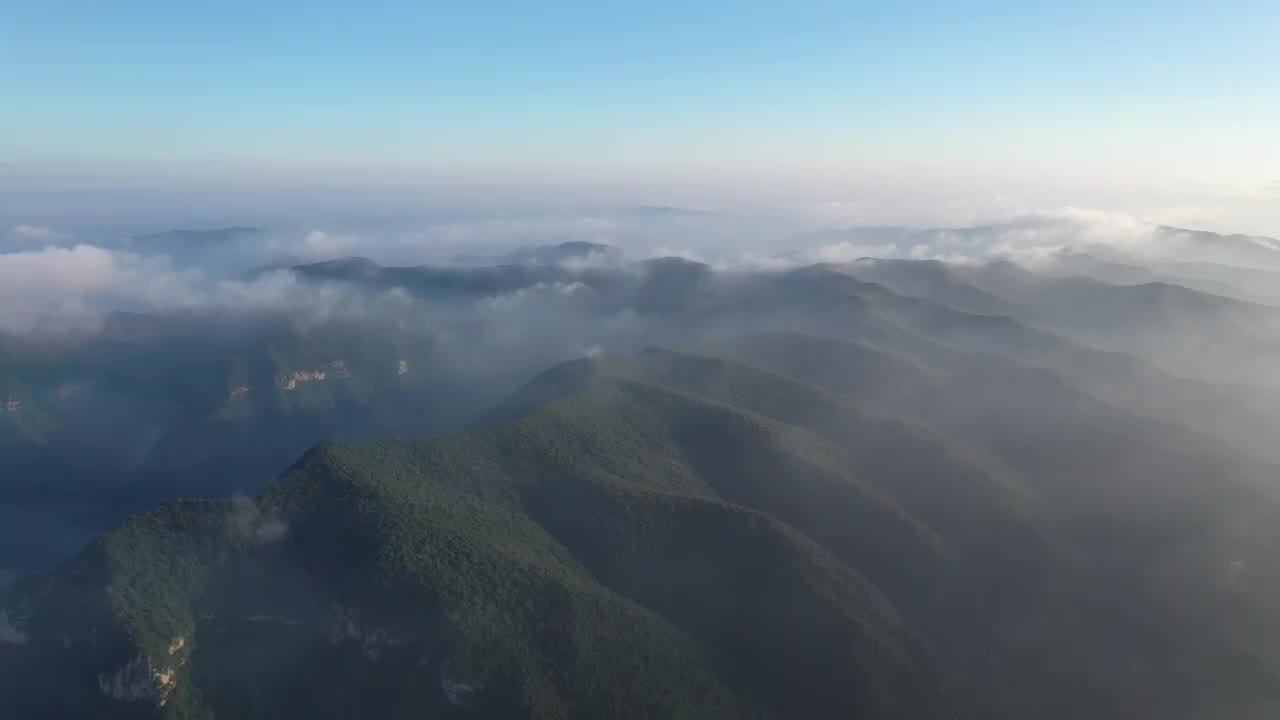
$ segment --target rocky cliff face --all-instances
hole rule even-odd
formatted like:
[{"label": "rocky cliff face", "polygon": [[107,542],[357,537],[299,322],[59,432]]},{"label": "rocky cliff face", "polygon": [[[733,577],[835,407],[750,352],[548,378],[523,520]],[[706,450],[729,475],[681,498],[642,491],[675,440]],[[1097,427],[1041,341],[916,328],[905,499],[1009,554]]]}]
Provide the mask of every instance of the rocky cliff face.
[{"label": "rocky cliff face", "polygon": [[277,375],[275,381],[276,388],[283,391],[290,391],[295,389],[301,384],[327,380],[328,372],[321,370],[316,371],[301,371],[283,372]]},{"label": "rocky cliff face", "polygon": [[122,702],[142,702],[158,708],[164,707],[177,686],[178,671],[187,663],[186,637],[178,637],[171,642],[167,650],[167,657],[151,659],[140,653],[115,672],[98,674],[98,686],[105,695],[114,700]]}]

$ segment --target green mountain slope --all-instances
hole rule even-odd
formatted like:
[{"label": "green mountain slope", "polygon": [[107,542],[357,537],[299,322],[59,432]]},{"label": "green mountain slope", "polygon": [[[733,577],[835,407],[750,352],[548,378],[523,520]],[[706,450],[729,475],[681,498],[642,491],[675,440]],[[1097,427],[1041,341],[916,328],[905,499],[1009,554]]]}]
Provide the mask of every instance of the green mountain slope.
[{"label": "green mountain slope", "polygon": [[330,322],[301,327],[282,317],[115,315],[104,333],[81,341],[42,345],[0,336],[0,449],[5,461],[0,477],[0,568],[26,572],[43,571],[66,559],[87,540],[160,501],[175,497],[259,491],[309,447],[329,437],[377,437],[392,434],[426,434],[462,425],[502,396],[465,388],[424,333],[401,332],[380,323]]},{"label": "green mountain slope", "polygon": [[18,716],[313,717],[828,717],[1263,718],[1280,709],[1280,562],[1280,507],[1264,485],[1272,468],[1241,462],[1218,440],[1137,416],[1078,391],[1046,370],[957,351],[941,359],[914,358],[865,345],[783,333],[565,364],[536,379],[473,430],[439,438],[321,445],[254,501],[171,501],[102,538],[57,573],[20,582],[0,603],[0,694]]},{"label": "green mountain slope", "polygon": [[[351,655],[376,654],[364,672],[391,675],[431,691],[403,705],[415,717],[431,706],[494,716],[573,717],[916,716],[936,693],[923,647],[872,585],[801,534],[763,513],[726,502],[713,487],[726,479],[670,457],[655,466],[667,437],[645,434],[618,415],[612,428],[600,423],[624,404],[641,413],[670,393],[638,387],[628,404],[618,388],[566,399],[510,426],[438,440],[325,446],[313,452],[257,501],[245,528],[229,503],[171,503],[130,523],[86,552],[83,571],[72,568],[18,589],[24,600],[10,610],[28,641],[8,648],[35,677],[65,677],[66,656],[106,663],[107,688],[140,689],[134,710],[148,710],[163,700],[167,716],[284,712],[349,718],[351,706],[328,702],[322,691],[296,701],[283,678],[237,678],[247,647],[225,644],[255,622],[292,628],[297,644],[330,648],[320,667],[299,650],[274,669],[313,677],[353,672]],[[688,400],[676,403],[692,422],[725,423],[727,433],[764,433],[777,441],[767,455],[823,479],[824,469],[801,456],[806,440],[731,410]],[[82,571],[106,587],[65,599],[81,607],[59,608],[66,579]],[[86,682],[78,709],[95,712],[122,707]],[[103,623],[80,635],[61,625],[64,612]],[[398,705],[365,698],[362,712],[397,717]],[[324,635],[335,611],[351,626]],[[46,684],[22,681],[38,703]],[[343,675],[345,684],[359,686],[365,675]],[[117,637],[96,645],[105,626]],[[472,693],[446,691],[454,686],[484,688]],[[154,668],[134,679],[131,668]]]}]

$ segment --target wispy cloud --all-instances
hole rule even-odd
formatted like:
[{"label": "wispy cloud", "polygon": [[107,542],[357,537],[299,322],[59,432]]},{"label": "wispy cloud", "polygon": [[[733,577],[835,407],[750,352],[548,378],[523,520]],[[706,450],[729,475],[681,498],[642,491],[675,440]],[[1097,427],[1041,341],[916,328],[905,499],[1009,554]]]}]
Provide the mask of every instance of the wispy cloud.
[{"label": "wispy cloud", "polygon": [[40,243],[46,244],[64,242],[72,238],[69,234],[57,231],[49,227],[34,225],[22,224],[13,227],[8,231],[7,236],[12,241],[35,244]]},{"label": "wispy cloud", "polygon": [[288,528],[284,522],[272,513],[264,512],[254,500],[246,497],[237,497],[232,500],[232,508],[227,520],[228,533],[235,539],[254,544],[267,544],[279,541],[287,534]]},{"label": "wispy cloud", "polygon": [[[305,262],[360,254],[386,264],[449,264],[460,245],[437,240],[451,237],[469,247],[492,248],[485,262],[505,262],[511,250],[538,245],[534,239],[607,241],[620,251],[589,253],[559,264],[562,271],[579,273],[640,267],[627,261],[674,256],[708,264],[717,271],[778,271],[813,262],[848,263],[863,257],[934,259],[963,262],[1003,258],[1034,265],[1076,251],[1122,254],[1135,259],[1188,260],[1280,268],[1280,252],[1266,243],[1243,243],[1168,230],[1142,216],[1066,206],[1052,211],[1017,213],[995,222],[951,229],[867,227],[802,236],[797,229],[770,238],[762,234],[735,241],[745,219],[724,215],[701,218],[691,227],[639,218],[597,219],[582,217],[456,221],[411,231],[375,227],[269,232],[265,241],[230,243],[184,259],[173,254],[147,255],[110,246],[35,241],[57,237],[55,231],[25,225],[19,234],[36,242],[0,248],[0,331],[93,327],[103,312],[114,310],[158,311],[175,310],[287,311],[307,320],[375,313],[394,315],[419,303],[404,292],[302,280],[290,271],[245,273],[249,268],[265,266],[284,253]],[[527,288],[507,297],[492,298],[485,311],[509,313],[511,307],[532,303],[567,303],[584,290],[570,278],[563,283]],[[1189,220],[1212,213],[1214,209],[1188,206],[1162,216]]]},{"label": "wispy cloud", "polygon": [[646,254],[648,258],[659,258],[672,257],[697,262],[708,263],[707,257],[692,249],[681,247],[674,247],[667,245],[659,245]]},{"label": "wispy cloud", "polygon": [[28,640],[27,635],[18,628],[11,620],[6,610],[0,609],[0,643],[17,644],[25,644]]},{"label": "wispy cloud", "polygon": [[[1252,266],[1280,267],[1280,251],[1269,242],[1242,243],[1215,236],[1176,230],[1135,215],[1074,207],[1049,211],[1019,214],[997,222],[955,229],[858,228],[820,235],[830,242],[802,250],[797,256],[816,262],[849,262],[865,257],[928,259],[964,262],[1000,259],[1035,265],[1067,253],[1086,252],[1120,256],[1137,261],[1200,261]],[[1181,214],[1165,212],[1162,217],[1176,216],[1189,220],[1204,216],[1208,209],[1186,207]]]},{"label": "wispy cloud", "polygon": [[353,235],[337,234],[320,230],[314,230],[309,232],[296,249],[296,254],[305,259],[329,259],[346,256],[355,252],[360,245],[360,239]]}]

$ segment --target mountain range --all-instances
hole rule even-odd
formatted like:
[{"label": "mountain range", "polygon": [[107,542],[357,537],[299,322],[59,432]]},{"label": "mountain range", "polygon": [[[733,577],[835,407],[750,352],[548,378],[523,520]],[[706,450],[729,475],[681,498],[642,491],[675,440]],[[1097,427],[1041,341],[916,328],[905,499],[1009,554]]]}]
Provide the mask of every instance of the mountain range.
[{"label": "mountain range", "polygon": [[1082,277],[1046,277],[1007,262],[955,266],[935,261],[867,260],[847,266],[850,273],[907,295],[925,297],[951,307],[977,313],[1005,316],[1100,348],[1133,354],[1187,377],[1226,382],[1246,378],[1255,384],[1275,386],[1280,380],[1271,367],[1280,350],[1280,308],[1201,292],[1176,284],[1156,281],[1134,285],[1116,285]]},{"label": "mountain range", "polygon": [[9,642],[0,646],[5,696],[34,717],[56,691],[61,712],[186,717],[314,717],[455,715],[489,717],[1133,717],[1266,717],[1280,706],[1280,661],[1272,608],[1280,598],[1275,467],[1242,461],[1222,442],[1120,410],[1029,367],[994,367],[979,355],[955,354],[944,363],[808,335],[783,333],[737,337],[687,348],[571,362],[534,379],[470,431],[433,439],[320,445],[254,500],[174,501],[135,518],[50,575],[18,582],[3,605]]},{"label": "mountain range", "polygon": [[[94,336],[56,342],[6,336],[0,344],[0,449],[6,461],[2,567],[19,571],[0,584],[0,705],[16,718],[540,717],[1203,718],[1261,720],[1280,710],[1280,460],[1274,448],[1275,388],[1262,370],[1271,352],[1273,308],[1164,281],[1134,283],[998,263],[875,260],[734,273],[680,258],[579,263],[528,259],[602,254],[575,244],[492,267],[386,267],[362,258],[290,267],[300,283],[394,300],[372,315],[114,314]],[[1206,348],[1236,363],[1224,372]]]}]

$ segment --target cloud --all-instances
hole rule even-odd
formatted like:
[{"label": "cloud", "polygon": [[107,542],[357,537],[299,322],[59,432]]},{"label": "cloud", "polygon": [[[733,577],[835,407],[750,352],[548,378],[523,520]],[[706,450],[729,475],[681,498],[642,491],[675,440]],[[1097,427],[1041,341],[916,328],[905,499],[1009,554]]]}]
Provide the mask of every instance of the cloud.
[{"label": "cloud", "polygon": [[1089,252],[1121,254],[1132,257],[1178,259],[1179,253],[1191,252],[1193,243],[1181,241],[1176,235],[1149,221],[1132,215],[1075,207],[1068,207],[1050,211],[1017,214],[1000,221],[970,227],[947,229],[864,228],[824,234],[839,239],[804,252],[803,256],[815,262],[850,262],[862,257],[934,259],[956,262],[973,262],[999,259],[1031,264],[1047,261],[1064,253]]},{"label": "cloud", "polygon": [[129,253],[115,252],[91,245],[80,244],[70,247],[49,246],[42,249],[0,254],[0,330],[20,331],[44,325],[62,326],[92,323],[103,308],[140,309],[164,305],[188,304],[193,300],[191,283],[195,275],[175,272],[164,258],[147,258]]},{"label": "cloud", "polygon": [[913,228],[970,226],[986,223],[998,218],[1007,218],[1032,206],[1021,198],[1001,193],[964,193],[957,196],[929,193],[922,196],[908,193],[869,192],[855,197],[834,199],[798,207],[794,210],[798,219],[814,223],[821,228],[844,227],[909,227]]},{"label": "cloud", "polygon": [[7,235],[9,239],[20,242],[34,244],[38,243],[49,244],[63,242],[70,239],[70,236],[47,227],[23,224],[14,227],[8,231]]},{"label": "cloud", "polygon": [[[1064,255],[1086,253],[1106,259],[1137,263],[1164,262],[1208,262],[1250,268],[1280,269],[1280,242],[1264,238],[1245,239],[1176,229],[1136,215],[1073,207],[1050,211],[1015,215],[1004,220],[966,228],[923,230],[895,228],[863,228],[833,234],[839,241],[808,250],[803,256],[816,261],[847,262],[860,256],[943,260],[954,262],[976,262],[992,260],[1009,260],[1033,267],[1056,261]],[[1191,217],[1196,209],[1184,208],[1185,217]]]},{"label": "cloud", "polygon": [[308,283],[286,270],[262,273],[249,279],[214,279],[199,269],[174,269],[167,257],[142,255],[83,244],[68,247],[50,247],[0,254],[0,331],[20,333],[36,330],[54,332],[91,330],[99,326],[104,313],[115,311],[219,311],[246,312],[269,310],[294,313],[299,321],[314,321],[336,316],[352,317],[377,313],[392,314],[412,304],[404,291],[369,292],[340,283]]},{"label": "cloud", "polygon": [[582,282],[574,281],[572,282],[538,282],[526,287],[486,298],[482,302],[483,306],[494,311],[507,312],[518,309],[522,309],[535,302],[540,305],[550,307],[552,303],[570,301],[576,296],[591,292],[591,288]]},{"label": "cloud", "polygon": [[764,254],[750,251],[739,255],[718,260],[712,263],[712,268],[719,271],[736,272],[776,272],[795,268],[798,264],[795,258]]},{"label": "cloud", "polygon": [[[508,252],[534,247],[558,245],[565,242],[584,242],[620,246],[648,236],[649,232],[640,218],[626,222],[601,216],[551,215],[520,217],[477,217],[419,222],[393,222],[356,228],[311,228],[303,231],[271,232],[269,241],[259,248],[267,255],[288,255],[309,262],[359,255],[390,265],[444,264],[449,265],[484,265],[503,262]],[[572,259],[584,269],[615,264],[616,258],[607,252]]]},{"label": "cloud", "polygon": [[706,257],[693,249],[678,247],[674,247],[667,245],[659,245],[651,250],[647,256],[652,259],[669,257],[678,258],[695,262],[705,263],[709,262]]},{"label": "cloud", "polygon": [[[457,244],[511,241],[527,251],[531,239],[613,241],[618,250],[591,254],[564,263],[567,272],[641,270],[621,258],[678,257],[705,263],[721,272],[770,272],[816,262],[847,263],[863,257],[938,259],[964,263],[1003,258],[1030,265],[1052,262],[1064,253],[1085,252],[1137,260],[1187,260],[1280,267],[1280,247],[1171,231],[1136,215],[1068,207],[1045,212],[1015,214],[997,222],[953,229],[869,227],[801,236],[786,233],[766,242],[765,235],[739,236],[745,218],[721,215],[699,220],[690,228],[645,219],[572,217],[460,221],[434,224],[420,230],[364,228],[359,233],[324,229],[270,233],[264,242],[216,247],[213,255],[192,263],[86,243],[16,248],[0,254],[0,331],[93,329],[105,311],[274,311],[290,313],[301,323],[341,317],[394,317],[406,322],[429,322],[431,327],[456,325],[443,307],[428,307],[402,290],[372,290],[347,284],[303,280],[286,270],[245,275],[247,268],[264,266],[273,252],[309,261],[361,254],[392,266],[431,260],[446,265]],[[501,313],[509,320],[521,306],[554,307],[556,313],[580,304],[587,287],[568,279],[485,299],[477,312]],[[1190,219],[1209,210],[1186,207],[1180,215]]]},{"label": "cloud", "polygon": [[232,508],[227,520],[228,533],[235,539],[254,544],[269,544],[281,540],[287,533],[287,525],[273,514],[265,513],[254,500],[244,497],[238,497],[232,499]]},{"label": "cloud", "polygon": [[28,640],[27,635],[18,628],[15,625],[10,619],[7,610],[0,609],[0,644],[6,643],[11,644],[26,644]]},{"label": "cloud", "polygon": [[41,250],[0,254],[0,327],[10,330],[24,330],[52,320],[80,319],[89,312],[89,300],[94,294],[129,288],[137,278],[110,252],[94,246],[78,245],[71,248],[48,247]]},{"label": "cloud", "polygon": [[[288,271],[245,273],[252,268],[363,255],[387,265],[446,264],[461,246],[470,250],[486,247],[552,245],[574,240],[610,242],[623,238],[653,238],[647,220],[569,215],[522,218],[482,218],[433,223],[417,228],[389,226],[368,227],[358,231],[318,228],[301,231],[268,231],[261,240],[195,248],[167,248],[165,253],[150,254],[119,246],[116,240],[105,236],[97,245],[84,242],[62,245],[47,242],[61,235],[49,229],[24,224],[7,233],[27,239],[29,244],[0,247],[0,332],[89,330],[99,325],[104,313],[112,311],[220,310],[249,311],[262,308],[296,313],[304,320],[379,312],[401,312],[414,303],[403,291],[375,292],[338,283],[302,281]],[[611,250],[569,259],[564,265],[569,272],[621,269],[627,264]],[[560,285],[528,290],[535,295],[573,297],[586,288],[567,282]],[[491,310],[526,301],[528,297],[496,298]],[[662,253],[701,258],[701,252],[663,249]]]},{"label": "cloud", "polygon": [[897,243],[889,242],[884,243],[843,241],[818,247],[809,257],[813,262],[828,263],[849,263],[865,257],[902,257],[904,253]]},{"label": "cloud", "polygon": [[562,267],[568,270],[579,272],[590,270],[617,268],[623,264],[623,257],[621,252],[615,251],[611,252],[593,250],[585,254],[566,258],[557,263]]},{"label": "cloud", "polygon": [[119,280],[123,271],[110,251],[90,245],[78,245],[71,248],[48,248],[0,255],[0,287],[6,298],[16,298],[42,291],[61,294],[74,293],[111,286]]},{"label": "cloud", "polygon": [[336,234],[320,230],[314,230],[308,233],[296,250],[295,254],[305,259],[329,259],[352,255],[361,244],[358,237],[351,235]]}]

